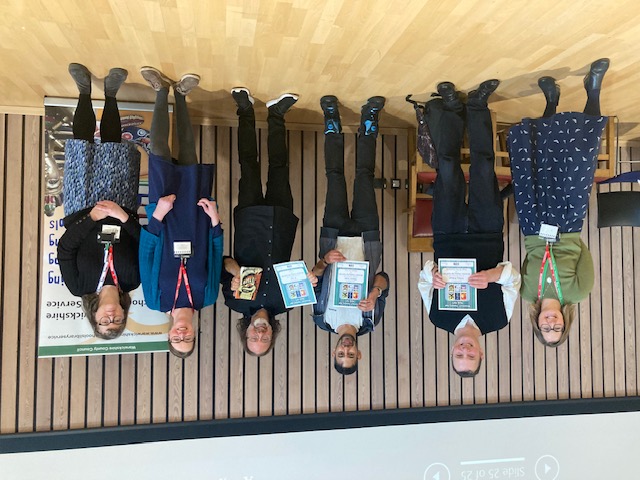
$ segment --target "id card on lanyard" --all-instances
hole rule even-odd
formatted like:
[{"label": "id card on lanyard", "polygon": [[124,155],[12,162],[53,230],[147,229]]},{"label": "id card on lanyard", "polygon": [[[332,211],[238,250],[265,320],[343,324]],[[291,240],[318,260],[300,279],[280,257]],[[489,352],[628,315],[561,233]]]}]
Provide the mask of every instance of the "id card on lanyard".
[{"label": "id card on lanyard", "polygon": [[181,256],[180,261],[180,265],[178,273],[177,283],[175,293],[172,311],[175,310],[181,284],[184,278],[185,287],[189,301],[191,305],[191,308],[195,310],[194,304],[193,300],[187,273],[186,264],[186,258]]},{"label": "id card on lanyard", "polygon": [[558,295],[558,299],[561,305],[564,305],[563,297],[560,282],[558,276],[557,267],[553,253],[553,246],[547,241],[546,246],[545,253],[542,260],[540,271],[538,290],[538,299],[541,299],[544,292],[543,286],[547,278],[547,270],[550,270],[552,280],[556,289]]},{"label": "id card on lanyard", "polygon": [[104,285],[106,279],[107,271],[110,271],[114,284],[117,288],[119,285],[117,275],[115,269],[114,263],[113,246],[111,243],[106,243],[104,250],[103,269],[96,289],[96,293],[99,293],[102,289]]}]

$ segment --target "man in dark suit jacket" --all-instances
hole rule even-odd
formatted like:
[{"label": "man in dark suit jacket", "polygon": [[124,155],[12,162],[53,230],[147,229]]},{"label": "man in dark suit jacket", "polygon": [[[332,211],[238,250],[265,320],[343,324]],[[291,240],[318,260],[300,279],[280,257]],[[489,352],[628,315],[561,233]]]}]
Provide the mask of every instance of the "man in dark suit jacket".
[{"label": "man in dark suit jacket", "polygon": [[[476,90],[469,93],[466,110],[451,82],[443,82],[438,85],[439,98],[427,102],[427,119],[438,157],[438,172],[433,193],[434,203],[432,221],[434,236],[434,261],[427,261],[420,275],[418,286],[430,318],[433,324],[455,335],[452,351],[452,367],[461,377],[475,376],[479,370],[484,355],[480,343],[480,336],[500,329],[507,325],[512,314],[520,283],[520,275],[509,262],[503,262],[504,247],[503,238],[503,206],[494,169],[495,160],[491,117],[487,105],[487,99],[499,84],[499,80],[486,80]],[[446,279],[438,272],[437,261],[441,258],[467,258],[476,260],[477,272],[469,277],[469,284],[477,289],[477,312],[440,310],[437,290],[445,287]],[[460,165],[465,111],[466,115],[471,157],[468,204],[465,200],[466,182]]]}]

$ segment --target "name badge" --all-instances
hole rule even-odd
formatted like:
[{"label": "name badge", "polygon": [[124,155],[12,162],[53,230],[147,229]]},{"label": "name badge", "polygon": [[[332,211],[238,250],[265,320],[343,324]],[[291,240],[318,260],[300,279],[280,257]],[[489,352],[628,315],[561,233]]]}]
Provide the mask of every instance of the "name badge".
[{"label": "name badge", "polygon": [[102,243],[104,244],[108,243],[112,244],[115,243],[119,243],[120,239],[121,227],[116,225],[112,225],[104,224],[101,228],[101,232],[97,234],[98,243]]},{"label": "name badge", "polygon": [[559,227],[542,223],[539,234],[539,238],[543,239],[550,243],[558,242],[559,235],[558,233]]},{"label": "name badge", "polygon": [[191,242],[187,241],[173,243],[174,257],[187,258],[192,257],[192,246]]}]

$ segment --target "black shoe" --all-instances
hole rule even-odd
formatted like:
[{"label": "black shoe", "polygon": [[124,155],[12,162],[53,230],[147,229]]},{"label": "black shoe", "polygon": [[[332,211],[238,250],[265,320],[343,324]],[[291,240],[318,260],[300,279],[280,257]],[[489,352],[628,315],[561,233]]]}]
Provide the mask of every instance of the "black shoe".
[{"label": "black shoe", "polygon": [[325,134],[332,133],[342,133],[340,117],[338,107],[338,100],[336,96],[330,95],[321,97],[320,105],[324,113]]},{"label": "black shoe", "polygon": [[249,89],[242,87],[234,87],[231,91],[232,96],[237,105],[238,111],[246,111],[252,109],[254,104],[254,99],[251,95]]},{"label": "black shoe", "polygon": [[442,97],[444,104],[449,110],[456,111],[460,111],[463,109],[463,105],[460,100],[459,95],[455,88],[455,85],[451,82],[446,81],[438,84],[437,87],[438,94]]},{"label": "black shoe", "polygon": [[559,101],[560,93],[560,86],[556,82],[555,78],[548,76],[544,76],[538,79],[538,84],[544,95],[547,103],[553,105],[557,106]]},{"label": "black shoe", "polygon": [[478,89],[469,92],[467,101],[467,105],[470,105],[478,107],[487,107],[487,101],[490,95],[496,90],[500,83],[500,81],[496,79],[491,79],[483,82],[479,85]]},{"label": "black shoe", "polygon": [[110,97],[115,97],[119,89],[126,79],[128,75],[127,70],[120,68],[112,68],[109,72],[107,76],[104,80],[104,90],[105,96]]},{"label": "black shoe", "polygon": [[590,67],[590,71],[584,78],[584,85],[587,92],[594,90],[600,90],[602,84],[603,78],[610,65],[610,60],[607,58],[603,58],[593,62]]},{"label": "black shoe", "polygon": [[91,94],[91,75],[88,69],[84,65],[77,63],[70,63],[68,69],[69,72],[76,84],[80,94]]},{"label": "black shoe", "polygon": [[385,104],[385,97],[380,96],[369,97],[366,104],[361,107],[361,122],[359,132],[364,135],[372,135],[377,136],[378,132],[378,120],[379,114]]},{"label": "black shoe", "polygon": [[291,93],[286,93],[275,99],[271,100],[266,103],[267,109],[268,107],[269,114],[283,117],[287,112],[297,101],[299,97],[295,94]]}]

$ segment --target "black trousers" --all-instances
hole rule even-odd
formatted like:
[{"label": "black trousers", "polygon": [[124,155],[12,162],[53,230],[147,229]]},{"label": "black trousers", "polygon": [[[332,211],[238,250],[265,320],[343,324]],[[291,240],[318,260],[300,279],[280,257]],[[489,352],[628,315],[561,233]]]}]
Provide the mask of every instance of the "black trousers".
[{"label": "black trousers", "polygon": [[[163,88],[157,92],[150,134],[150,142],[151,152],[170,161],[172,157],[168,142],[169,134],[168,90]],[[193,165],[198,163],[192,126],[190,120],[185,97],[174,91],[175,99],[176,127],[178,140],[179,154],[175,163],[182,165]]]},{"label": "black trousers", "polygon": [[353,187],[353,199],[351,213],[349,213],[346,185],[344,173],[344,134],[328,133],[325,137],[325,168],[327,180],[327,187],[323,226],[338,229],[340,236],[358,236],[363,232],[379,230],[379,219],[374,188],[374,178],[376,139],[373,135],[358,135],[356,149],[356,174]]},{"label": "black trousers", "polygon": [[[96,117],[93,108],[90,94],[80,94],[79,97],[73,120],[73,131],[74,139],[78,139],[93,142],[96,125]],[[115,97],[105,97],[105,104],[100,126],[100,135],[102,143],[106,142],[121,143],[121,122],[117,102]]]},{"label": "black trousers", "polygon": [[286,131],[284,117],[270,113],[267,119],[268,125],[268,153],[269,163],[266,193],[263,197],[260,163],[258,159],[258,152],[255,128],[255,116],[253,108],[237,112],[239,116],[238,139],[239,160],[241,168],[241,176],[239,184],[238,203],[237,209],[259,205],[280,206],[293,211],[293,200],[289,180],[289,165],[288,152],[286,144]]},{"label": "black trousers", "polygon": [[433,200],[432,226],[434,234],[473,233],[494,233],[502,231],[504,222],[502,202],[494,169],[495,158],[493,147],[493,136],[490,112],[487,108],[467,106],[466,116],[471,154],[468,205],[465,201],[466,184],[460,164],[461,156],[460,152],[464,129],[464,112],[454,112],[446,108],[441,99],[434,99],[427,104],[427,117],[438,157],[439,165],[434,189]]}]

